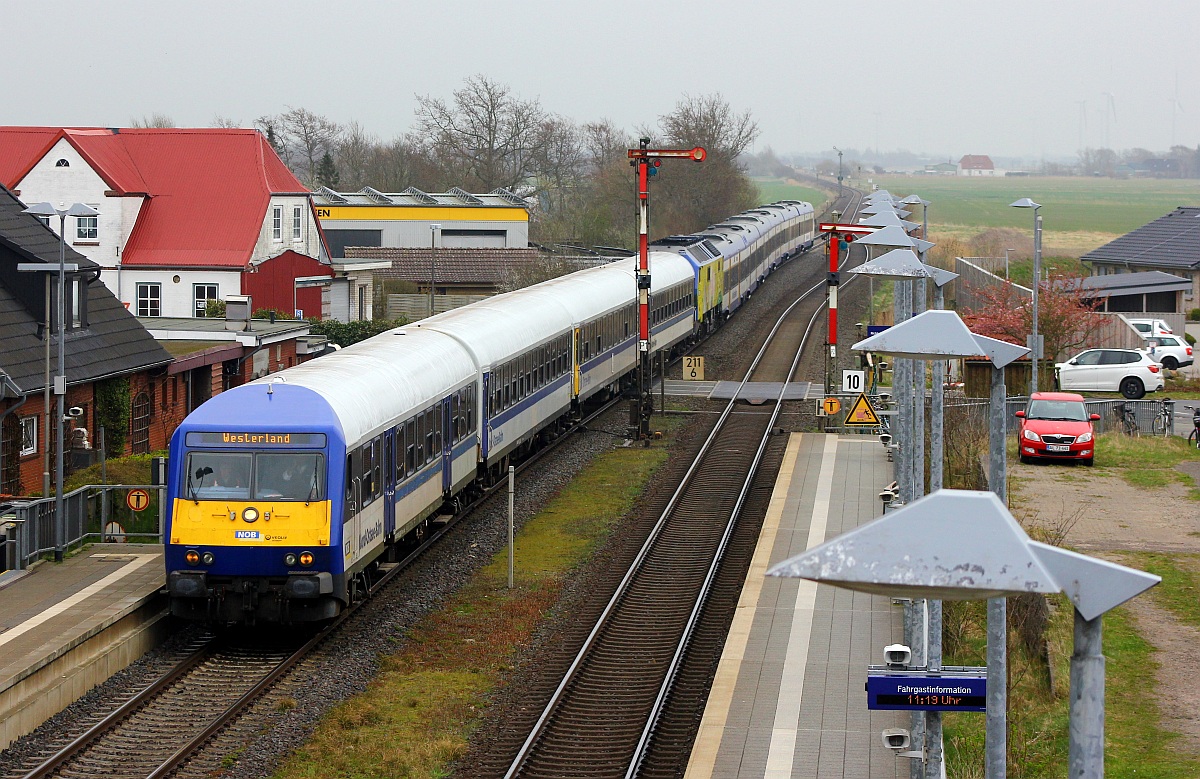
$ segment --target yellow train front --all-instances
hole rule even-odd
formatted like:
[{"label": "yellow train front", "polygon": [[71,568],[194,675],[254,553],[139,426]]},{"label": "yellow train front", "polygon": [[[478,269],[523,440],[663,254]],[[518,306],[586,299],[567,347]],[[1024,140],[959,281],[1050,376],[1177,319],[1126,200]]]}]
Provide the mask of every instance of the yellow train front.
[{"label": "yellow train front", "polygon": [[340,534],[343,525],[330,519],[341,514],[342,490],[329,488],[344,482],[345,449],[339,427],[327,408],[306,393],[289,392],[267,394],[262,387],[235,388],[212,399],[187,418],[173,436],[170,450],[169,505],[165,553],[171,613],[184,618],[213,623],[279,623],[319,621],[334,617],[348,600]]}]

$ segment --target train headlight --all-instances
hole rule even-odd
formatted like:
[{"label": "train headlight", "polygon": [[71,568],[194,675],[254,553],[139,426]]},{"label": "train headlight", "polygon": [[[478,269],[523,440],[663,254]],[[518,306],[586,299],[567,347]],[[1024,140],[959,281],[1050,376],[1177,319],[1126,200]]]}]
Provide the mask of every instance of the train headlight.
[{"label": "train headlight", "polygon": [[297,562],[297,554],[288,552],[285,556],[284,560],[286,566],[290,568],[295,566]]},{"label": "train headlight", "polygon": [[204,565],[210,566],[214,563],[215,559],[214,555],[211,551],[207,551],[202,554],[201,559]]},{"label": "train headlight", "polygon": [[200,556],[198,552],[194,550],[187,550],[184,557],[188,565],[194,566],[198,564],[200,560]]},{"label": "train headlight", "polygon": [[258,520],[259,516],[259,513],[257,509],[253,507],[248,507],[243,510],[242,516],[243,520],[248,523],[252,523]]},{"label": "train headlight", "polygon": [[299,561],[301,565],[307,567],[312,565],[314,561],[314,557],[312,553],[307,551],[303,551],[299,557]]}]

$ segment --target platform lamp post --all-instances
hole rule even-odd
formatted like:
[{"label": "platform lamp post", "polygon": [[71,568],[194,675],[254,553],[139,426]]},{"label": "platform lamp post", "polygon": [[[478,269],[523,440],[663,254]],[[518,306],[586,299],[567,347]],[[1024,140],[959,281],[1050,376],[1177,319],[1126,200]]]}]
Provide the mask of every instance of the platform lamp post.
[{"label": "platform lamp post", "polygon": [[435,277],[435,267],[436,239],[441,228],[441,224],[430,224],[431,236],[430,275],[429,310],[429,316],[432,317],[434,313]]},{"label": "platform lamp post", "polygon": [[[57,444],[55,486],[55,560],[61,562],[64,557],[67,531],[63,502],[64,437],[65,400],[67,383],[65,363],[65,292],[67,271],[78,271],[77,264],[67,265],[65,261],[65,223],[67,216],[79,217],[94,217],[99,215],[98,211],[82,203],[74,203],[68,208],[55,208],[49,201],[28,206],[24,211],[35,216],[48,218],[57,215],[60,221],[59,241],[60,245],[59,260],[57,271],[58,283],[57,306],[57,335],[58,343],[57,356],[58,370],[54,380],[54,393],[56,397],[56,438]],[[47,271],[47,267],[41,263],[18,264],[18,270]]]},{"label": "platform lamp post", "polygon": [[[897,418],[893,431],[893,440],[898,446],[895,470],[901,498],[905,503],[912,501],[916,494],[913,473],[913,464],[915,460],[915,432],[913,423],[912,384],[912,362],[906,359],[893,360],[893,396],[897,404]],[[858,239],[856,243],[888,249],[913,249],[917,246],[916,239],[910,238],[901,225],[888,225],[869,235]],[[895,280],[894,285],[894,325],[900,324],[909,318],[911,311],[911,280]]]},{"label": "platform lamp post", "polygon": [[[853,347],[924,360],[942,360],[954,357],[985,355],[993,362],[993,389],[990,420],[991,460],[990,482],[997,497],[1006,504],[1006,466],[1004,452],[1006,403],[1003,388],[1004,366],[1028,352],[1026,348],[971,333],[954,311],[933,310],[922,313],[902,324],[861,342]],[[1007,752],[1006,723],[1007,699],[1007,674],[1005,601],[1003,597],[992,597],[988,602],[987,679],[987,766],[989,779],[1004,779]],[[940,629],[928,653],[930,666],[941,664]],[[940,718],[932,723],[930,739],[937,738],[940,749]]]},{"label": "platform lamp post", "polygon": [[[983,491],[943,490],[769,568],[767,575],[802,578],[843,588],[888,597],[1003,600],[1006,595],[1063,592],[1074,605],[1074,650],[1071,658],[1068,775],[1073,779],[1101,779],[1104,775],[1104,659],[1101,648],[1103,614],[1162,581],[1161,577],[1031,540],[1000,499]],[[910,667],[900,673],[909,683],[938,682],[934,669]],[[996,774],[988,752],[987,779],[1002,779],[1005,768],[1002,761]],[[900,756],[929,760],[928,750],[914,750]],[[989,665],[986,693],[990,707],[993,684]]]},{"label": "platform lamp post", "polygon": [[1029,346],[1032,352],[1030,394],[1039,390],[1038,377],[1038,364],[1043,355],[1042,345],[1038,333],[1038,289],[1040,285],[1041,248],[1042,228],[1042,218],[1039,213],[1041,206],[1027,197],[1014,202],[1009,206],[1020,208],[1032,208],[1034,213],[1033,258],[1032,309],[1032,325]]},{"label": "platform lamp post", "polygon": [[650,139],[644,137],[639,140],[639,148],[627,150],[631,166],[635,168],[638,206],[638,263],[636,273],[636,290],[638,309],[639,390],[637,402],[638,436],[649,445],[650,418],[653,402],[650,390],[651,357],[650,352],[652,344],[649,316],[651,281],[649,265],[649,178],[656,173],[664,158],[689,159],[701,163],[707,156],[705,149],[699,146],[689,149],[649,149]]}]

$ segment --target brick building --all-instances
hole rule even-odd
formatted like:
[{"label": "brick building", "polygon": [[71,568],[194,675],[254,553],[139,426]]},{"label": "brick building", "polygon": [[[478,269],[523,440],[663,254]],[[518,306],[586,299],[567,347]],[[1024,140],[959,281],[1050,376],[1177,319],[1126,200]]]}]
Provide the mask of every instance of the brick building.
[{"label": "brick building", "polygon": [[[58,270],[60,238],[36,217],[24,213],[24,205],[9,191],[0,185],[0,336],[5,346],[0,352],[0,375],[4,389],[0,396],[0,494],[26,494],[42,491],[43,469],[55,467],[57,401],[46,395],[47,375],[57,374]],[[133,419],[144,419],[155,411],[149,397],[161,395],[171,357],[98,279],[99,266],[66,246],[66,264],[75,269],[64,274],[65,408],[77,407],[82,413],[72,416],[63,440],[84,455],[95,442],[96,431],[104,425],[111,443],[123,438],[122,451],[147,451],[160,446],[149,427],[134,426]],[[47,272],[24,272],[20,266],[44,265]],[[170,405],[157,413],[179,416],[180,408]],[[168,388],[167,403],[173,402]]]}]

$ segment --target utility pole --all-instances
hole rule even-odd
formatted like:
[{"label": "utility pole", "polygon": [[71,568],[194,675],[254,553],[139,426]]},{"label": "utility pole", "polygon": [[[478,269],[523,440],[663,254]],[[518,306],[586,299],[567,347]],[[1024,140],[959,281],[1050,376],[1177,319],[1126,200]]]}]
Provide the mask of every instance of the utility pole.
[{"label": "utility pole", "polygon": [[628,156],[636,172],[638,211],[638,266],[636,276],[636,285],[638,305],[639,359],[639,386],[635,409],[638,422],[638,437],[648,442],[650,431],[650,415],[653,405],[651,390],[651,336],[649,314],[651,279],[648,265],[649,225],[649,177],[655,174],[663,158],[679,158],[702,162],[707,155],[703,146],[690,149],[649,149],[650,138],[640,138],[638,149],[628,149]]},{"label": "utility pole", "polygon": [[839,187],[838,195],[839,201],[843,194],[843,166],[842,168],[843,152],[835,146],[834,149],[837,152],[839,161],[838,164],[838,178],[837,176]]}]

